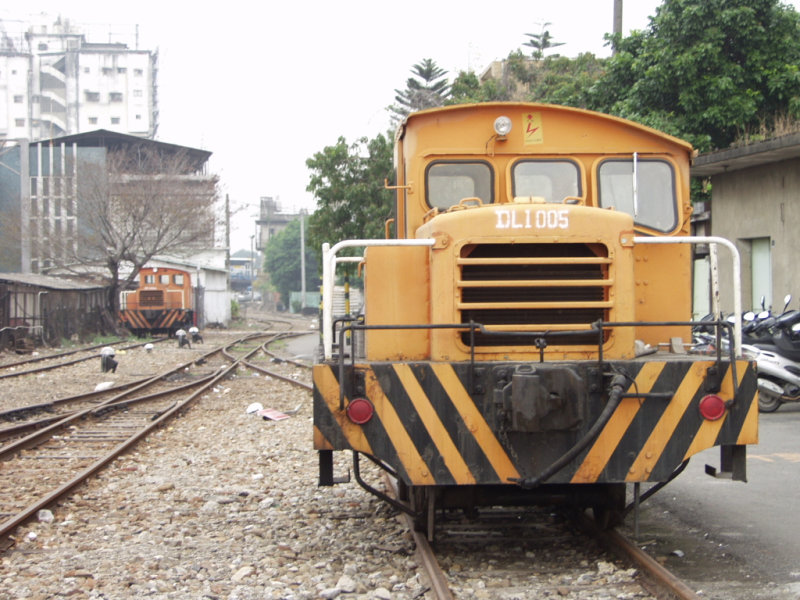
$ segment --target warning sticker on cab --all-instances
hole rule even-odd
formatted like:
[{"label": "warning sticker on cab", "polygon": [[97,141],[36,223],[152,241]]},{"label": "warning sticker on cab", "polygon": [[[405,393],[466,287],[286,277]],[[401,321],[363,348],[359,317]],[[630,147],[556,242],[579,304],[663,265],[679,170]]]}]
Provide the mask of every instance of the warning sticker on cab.
[{"label": "warning sticker on cab", "polygon": [[531,112],[525,113],[524,120],[524,145],[542,144],[544,142],[543,138],[542,117],[540,112]]}]

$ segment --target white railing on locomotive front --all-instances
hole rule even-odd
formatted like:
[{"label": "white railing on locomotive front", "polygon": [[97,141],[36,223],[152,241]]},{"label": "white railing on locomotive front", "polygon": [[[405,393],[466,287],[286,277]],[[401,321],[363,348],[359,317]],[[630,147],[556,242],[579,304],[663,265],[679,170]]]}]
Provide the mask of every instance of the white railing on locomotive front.
[{"label": "white railing on locomotive front", "polygon": [[323,243],[322,250],[323,273],[322,278],[322,305],[323,317],[322,332],[324,360],[332,360],[333,336],[332,328],[333,324],[333,292],[335,280],[335,272],[337,263],[352,262],[360,262],[364,260],[364,256],[352,257],[337,257],[336,255],[341,249],[352,247],[389,246],[433,246],[436,241],[432,238],[425,238],[421,239],[376,239],[344,240],[331,247],[328,243]]},{"label": "white railing on locomotive front", "polygon": [[709,275],[711,288],[712,312],[718,322],[721,318],[719,303],[719,284],[718,271],[716,265],[716,244],[721,244],[730,250],[732,257],[732,274],[734,313],[734,353],[735,357],[741,357],[742,333],[741,273],[740,268],[740,257],[737,247],[731,241],[721,237],[711,236],[644,237],[640,236],[634,236],[633,241],[637,244],[667,244],[674,243],[697,244],[709,244],[712,264]]},{"label": "white railing on locomotive front", "polygon": [[[433,246],[436,242],[431,237],[422,239],[394,239],[348,240],[339,242],[332,247],[327,242],[322,245],[323,262],[322,291],[323,329],[322,333],[324,360],[332,360],[333,294],[336,264],[346,262],[362,262],[364,256],[352,257],[336,257],[339,250],[350,247],[389,246]],[[715,263],[716,253],[716,244],[721,244],[730,250],[732,257],[732,267],[734,314],[734,353],[736,357],[741,357],[742,322],[741,317],[741,287],[740,256],[737,248],[729,239],[713,236],[689,236],[655,237],[633,236],[634,244],[708,244],[714,249],[711,254]],[[710,275],[713,307],[712,312],[718,322],[720,320],[718,271],[715,264],[710,269]]]}]

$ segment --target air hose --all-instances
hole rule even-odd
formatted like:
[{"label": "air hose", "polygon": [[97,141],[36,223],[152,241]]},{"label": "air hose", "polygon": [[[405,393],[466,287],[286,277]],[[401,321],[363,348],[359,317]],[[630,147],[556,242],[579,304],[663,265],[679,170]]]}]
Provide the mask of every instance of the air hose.
[{"label": "air hose", "polygon": [[536,487],[545,482],[561,470],[585,449],[590,443],[594,441],[610,419],[620,402],[623,394],[628,385],[628,378],[621,374],[616,374],[612,379],[608,391],[608,400],[597,420],[586,434],[569,450],[537,476],[514,480],[522,487],[530,489]]}]

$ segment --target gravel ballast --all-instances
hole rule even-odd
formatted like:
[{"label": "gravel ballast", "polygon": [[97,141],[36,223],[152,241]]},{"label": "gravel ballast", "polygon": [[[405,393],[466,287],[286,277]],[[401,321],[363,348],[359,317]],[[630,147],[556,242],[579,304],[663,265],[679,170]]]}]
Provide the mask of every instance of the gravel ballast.
[{"label": "gravel ballast", "polygon": [[[317,459],[312,447],[311,393],[244,369],[197,400],[184,416],[156,432],[46,514],[15,531],[16,545],[0,555],[0,598],[162,598],[257,599],[355,598],[430,599],[415,561],[413,542],[394,513],[353,483],[332,488],[317,488]],[[145,373],[159,354],[163,364],[185,360],[186,351],[178,351],[170,344],[151,353],[131,352],[122,357],[117,375],[100,374],[95,364],[85,368],[85,390],[109,378],[125,379],[125,372]],[[294,414],[282,421],[269,421],[245,411],[252,402]],[[35,386],[57,386],[58,370],[34,376],[27,388],[33,396]],[[309,381],[310,373],[293,365],[271,365],[276,372]],[[25,382],[13,378],[16,402],[24,392]],[[350,464],[336,463],[337,474],[345,474]],[[365,472],[378,483],[375,472]]]}]

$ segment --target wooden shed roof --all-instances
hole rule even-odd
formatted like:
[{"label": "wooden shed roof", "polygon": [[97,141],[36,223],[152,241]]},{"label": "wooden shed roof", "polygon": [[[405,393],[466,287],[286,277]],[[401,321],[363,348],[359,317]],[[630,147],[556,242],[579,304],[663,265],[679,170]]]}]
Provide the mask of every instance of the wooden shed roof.
[{"label": "wooden shed roof", "polygon": [[37,274],[17,273],[0,273],[0,283],[11,283],[27,285],[40,288],[55,290],[73,290],[77,291],[82,290],[89,290],[102,289],[104,286],[95,282],[84,280],[70,278],[70,279]]}]

